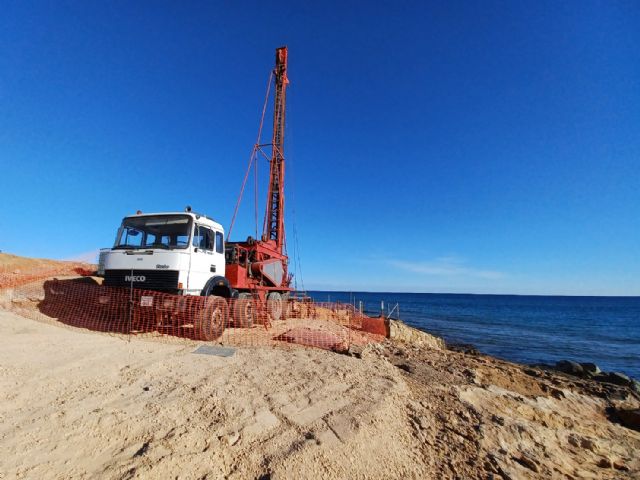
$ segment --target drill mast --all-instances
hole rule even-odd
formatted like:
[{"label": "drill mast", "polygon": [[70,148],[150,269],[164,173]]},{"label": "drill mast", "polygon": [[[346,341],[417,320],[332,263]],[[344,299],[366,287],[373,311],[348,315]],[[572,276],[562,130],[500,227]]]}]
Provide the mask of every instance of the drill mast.
[{"label": "drill mast", "polygon": [[270,177],[267,201],[267,209],[263,231],[263,239],[266,241],[270,240],[275,242],[277,251],[282,254],[284,242],[284,175],[285,171],[284,144],[285,113],[286,97],[286,88],[289,82],[287,76],[287,46],[276,49],[276,65],[273,73],[275,80],[272,150],[270,165]]}]

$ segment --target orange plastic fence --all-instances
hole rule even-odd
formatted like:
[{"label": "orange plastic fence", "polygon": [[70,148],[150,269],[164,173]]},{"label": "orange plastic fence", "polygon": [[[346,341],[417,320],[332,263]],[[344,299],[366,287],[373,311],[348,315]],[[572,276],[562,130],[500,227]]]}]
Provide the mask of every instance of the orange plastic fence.
[{"label": "orange plastic fence", "polygon": [[137,289],[105,287],[92,277],[58,279],[50,278],[50,272],[26,272],[3,277],[0,271],[0,305],[29,318],[52,320],[71,326],[102,332],[129,335],[164,335],[235,346],[298,345],[321,348],[340,352],[348,350],[350,345],[381,341],[384,337],[379,326],[383,321],[378,319],[377,328],[371,329],[372,321],[351,305],[334,303],[319,303],[296,299],[261,304],[257,298],[229,299],[217,297],[183,296]]}]

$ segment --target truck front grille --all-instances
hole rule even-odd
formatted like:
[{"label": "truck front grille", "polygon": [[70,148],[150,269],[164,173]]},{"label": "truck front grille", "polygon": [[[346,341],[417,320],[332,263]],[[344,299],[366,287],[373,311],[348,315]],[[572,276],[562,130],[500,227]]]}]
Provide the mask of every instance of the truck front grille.
[{"label": "truck front grille", "polygon": [[114,287],[130,287],[132,284],[134,288],[149,290],[166,291],[172,291],[178,289],[178,271],[164,270],[132,270],[117,270],[105,270],[103,285]]}]

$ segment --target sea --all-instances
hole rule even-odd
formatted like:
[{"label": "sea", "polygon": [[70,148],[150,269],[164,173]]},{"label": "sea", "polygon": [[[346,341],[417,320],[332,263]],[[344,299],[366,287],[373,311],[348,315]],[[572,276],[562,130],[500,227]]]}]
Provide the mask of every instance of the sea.
[{"label": "sea", "polygon": [[380,314],[382,301],[386,313],[399,318],[409,325],[444,338],[447,342],[471,344],[483,353],[522,364],[552,364],[562,359],[595,363],[604,371],[622,372],[640,381],[640,297],[597,297],[446,294],[409,293],[334,292],[307,292],[317,302],[336,301],[360,305],[370,314]]}]

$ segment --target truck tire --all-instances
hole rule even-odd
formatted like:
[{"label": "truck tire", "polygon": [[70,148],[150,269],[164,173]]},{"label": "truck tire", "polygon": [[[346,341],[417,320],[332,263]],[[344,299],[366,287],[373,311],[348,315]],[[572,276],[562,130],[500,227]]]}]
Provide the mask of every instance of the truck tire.
[{"label": "truck tire", "polygon": [[219,338],[222,334],[228,322],[229,314],[229,308],[225,299],[217,296],[211,296],[206,299],[205,305],[202,310],[197,316],[195,324],[195,332],[199,340],[209,341],[213,341]]},{"label": "truck tire", "polygon": [[267,297],[267,310],[273,321],[278,321],[282,317],[283,309],[283,300],[281,294],[277,292],[270,292]]},{"label": "truck tire", "polygon": [[239,294],[237,299],[235,300],[234,311],[234,326],[241,328],[250,328],[254,325],[255,308],[255,304],[252,293],[244,292]]}]

